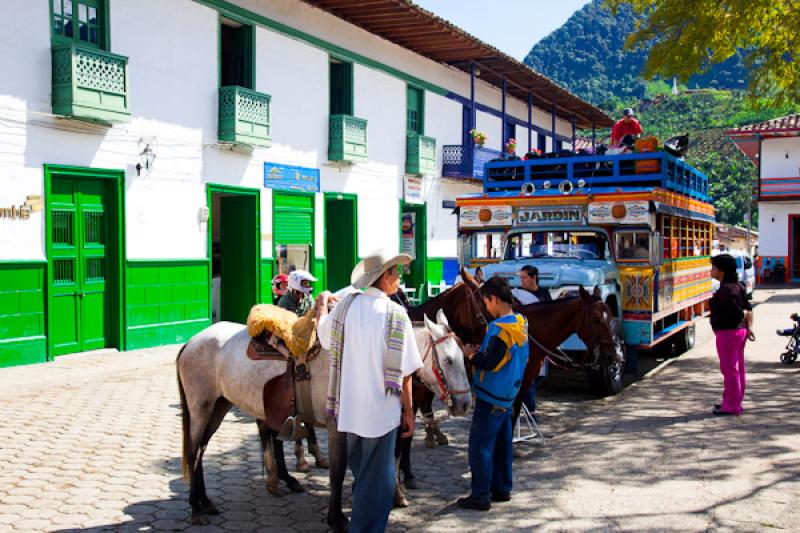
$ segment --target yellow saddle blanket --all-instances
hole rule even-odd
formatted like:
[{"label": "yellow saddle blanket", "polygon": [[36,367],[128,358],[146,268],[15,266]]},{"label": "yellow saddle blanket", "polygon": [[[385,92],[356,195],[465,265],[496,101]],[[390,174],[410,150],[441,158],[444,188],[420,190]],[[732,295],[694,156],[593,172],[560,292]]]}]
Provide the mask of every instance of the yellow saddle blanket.
[{"label": "yellow saddle blanket", "polygon": [[304,317],[297,317],[294,313],[274,305],[266,304],[257,304],[251,308],[247,321],[248,334],[252,337],[256,337],[265,332],[273,334],[283,341],[291,354],[296,357],[300,357],[309,352],[316,342],[316,316],[312,308]]}]

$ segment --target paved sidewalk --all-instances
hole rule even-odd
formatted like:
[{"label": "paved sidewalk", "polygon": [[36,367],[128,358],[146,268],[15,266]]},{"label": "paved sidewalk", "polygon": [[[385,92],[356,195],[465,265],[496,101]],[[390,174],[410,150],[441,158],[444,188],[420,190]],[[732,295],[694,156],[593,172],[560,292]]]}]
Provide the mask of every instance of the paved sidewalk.
[{"label": "paved sidewalk", "polygon": [[607,402],[594,402],[569,431],[559,434],[540,449],[533,449],[515,463],[515,492],[511,503],[495,505],[489,513],[468,512],[450,505],[422,529],[431,532],[474,532],[521,530],[554,531],[800,531],[800,420],[797,415],[800,386],[800,362],[791,367],[780,364],[779,357],[786,339],[775,335],[776,328],[789,326],[788,314],[800,310],[800,290],[759,291],[756,299],[764,301],[755,311],[757,341],[746,349],[748,383],[743,417],[712,417],[711,406],[720,399],[722,382],[716,359],[714,341],[706,320],[700,326],[697,348]]},{"label": "paved sidewalk", "polygon": [[[767,301],[756,310],[757,343],[748,348],[749,374],[746,415],[738,418],[711,418],[710,407],[719,397],[721,386],[711,332],[704,321],[698,333],[699,347],[666,365],[615,398],[594,400],[583,391],[543,392],[539,407],[548,441],[543,447],[526,446],[515,464],[515,491],[512,503],[496,505],[489,513],[462,512],[451,504],[468,491],[469,475],[466,460],[467,419],[448,419],[442,423],[452,445],[425,451],[419,428],[412,458],[422,489],[411,492],[412,507],[391,513],[390,531],[475,531],[542,530],[553,531],[658,530],[663,531],[800,529],[800,423],[795,416],[800,365],[782,366],[777,359],[784,341],[773,330],[788,324],[787,314],[800,308],[800,290],[760,291],[756,298]],[[223,512],[207,528],[188,528],[187,487],[179,477],[180,425],[174,364],[178,346],[123,353],[103,352],[59,358],[55,363],[0,370],[0,531],[156,531],[189,529],[199,531],[323,531],[328,492],[326,470],[298,476],[309,492],[276,499],[265,492],[258,440],[253,420],[234,411],[228,416],[210,443],[205,462],[208,493]],[[290,469],[294,466],[293,453],[286,453]]]}]

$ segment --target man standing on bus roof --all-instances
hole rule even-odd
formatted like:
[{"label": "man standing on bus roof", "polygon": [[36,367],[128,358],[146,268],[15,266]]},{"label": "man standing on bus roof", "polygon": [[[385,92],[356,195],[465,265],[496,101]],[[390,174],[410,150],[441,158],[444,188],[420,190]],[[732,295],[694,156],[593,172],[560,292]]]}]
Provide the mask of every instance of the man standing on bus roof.
[{"label": "man standing on bus roof", "polygon": [[635,138],[642,134],[643,130],[640,123],[635,117],[635,111],[631,108],[625,108],[623,111],[623,118],[616,122],[612,129],[611,137],[613,146],[617,146],[626,135],[631,135]]}]

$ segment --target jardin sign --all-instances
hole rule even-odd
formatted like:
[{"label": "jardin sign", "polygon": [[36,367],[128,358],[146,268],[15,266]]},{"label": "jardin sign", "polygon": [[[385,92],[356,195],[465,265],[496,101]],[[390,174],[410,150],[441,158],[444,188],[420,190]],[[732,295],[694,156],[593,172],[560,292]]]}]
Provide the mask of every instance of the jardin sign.
[{"label": "jardin sign", "polygon": [[583,209],[579,206],[565,206],[563,207],[521,208],[517,213],[517,217],[516,221],[518,225],[533,225],[557,223],[568,224],[580,224],[583,220]]},{"label": "jardin sign", "polygon": [[310,168],[272,163],[264,162],[264,186],[267,188],[292,191],[305,192],[320,192],[320,173],[319,169]]}]

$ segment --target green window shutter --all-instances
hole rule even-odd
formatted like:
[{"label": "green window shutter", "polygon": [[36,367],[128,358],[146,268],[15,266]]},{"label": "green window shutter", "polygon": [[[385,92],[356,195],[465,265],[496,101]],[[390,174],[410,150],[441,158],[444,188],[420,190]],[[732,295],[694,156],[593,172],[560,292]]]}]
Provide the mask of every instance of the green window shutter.
[{"label": "green window shutter", "polygon": [[314,197],[310,195],[300,195],[276,193],[274,197],[274,229],[273,229],[275,244],[308,244],[313,246],[314,216]]},{"label": "green window shutter", "polygon": [[407,130],[421,135],[424,134],[424,94],[421,89],[412,87],[407,87]]},{"label": "green window shutter", "polygon": [[62,43],[78,43],[103,49],[107,49],[108,45],[106,37],[107,0],[51,0],[51,7],[52,21],[51,28],[54,41]]},{"label": "green window shutter", "polygon": [[352,63],[344,62],[331,62],[330,67],[330,115],[337,115],[342,114],[347,115],[353,115],[353,68]]},{"label": "green window shutter", "polygon": [[220,29],[220,83],[222,87],[231,86],[238,86],[254,90],[254,26],[243,26],[235,27],[222,23]]}]

